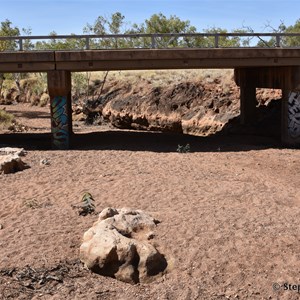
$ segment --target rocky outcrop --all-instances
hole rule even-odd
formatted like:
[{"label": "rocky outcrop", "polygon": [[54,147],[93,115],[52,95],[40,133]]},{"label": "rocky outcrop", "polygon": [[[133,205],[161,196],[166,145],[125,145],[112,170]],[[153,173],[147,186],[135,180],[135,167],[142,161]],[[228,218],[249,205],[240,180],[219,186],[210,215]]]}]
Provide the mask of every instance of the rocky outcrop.
[{"label": "rocky outcrop", "polygon": [[83,242],[80,248],[80,259],[90,270],[104,276],[109,276],[128,283],[148,282],[156,276],[162,273],[167,268],[167,262],[164,256],[156,248],[151,241],[154,236],[153,230],[156,228],[157,221],[147,214],[140,210],[106,208],[100,213],[98,221],[84,234]]},{"label": "rocky outcrop", "polygon": [[23,162],[21,158],[21,156],[25,156],[25,152],[23,148],[11,148],[7,147],[5,148],[0,148],[0,174],[2,173],[6,174],[11,173],[15,173],[15,172],[24,170],[24,169],[28,168],[28,165]]}]

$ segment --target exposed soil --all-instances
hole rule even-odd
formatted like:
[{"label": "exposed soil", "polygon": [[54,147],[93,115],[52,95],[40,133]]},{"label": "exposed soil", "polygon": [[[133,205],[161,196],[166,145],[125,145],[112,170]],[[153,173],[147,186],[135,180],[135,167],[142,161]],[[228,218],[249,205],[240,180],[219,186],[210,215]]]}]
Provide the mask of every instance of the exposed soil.
[{"label": "exposed soil", "polygon": [[[23,160],[32,167],[10,175],[0,175],[0,190],[2,198],[0,204],[0,299],[212,299],[299,299],[299,293],[291,288],[285,291],[282,285],[277,292],[275,283],[300,285],[299,273],[300,265],[299,253],[300,199],[299,184],[300,150],[282,148],[276,138],[247,135],[224,136],[219,134],[207,137],[155,132],[116,130],[109,125],[101,126],[87,126],[82,122],[75,122],[74,150],[66,151],[54,151],[50,149],[50,131],[49,108],[38,108],[19,104],[6,107],[7,111],[12,111],[27,128],[25,133],[0,133],[0,144],[25,147],[28,152]],[[152,283],[131,285],[94,274],[84,269],[78,258],[83,233],[97,220],[97,215],[80,216],[73,207],[80,202],[84,190],[90,192],[95,200],[97,213],[107,206],[118,207],[128,207],[145,210],[161,222],[157,226],[155,238],[160,251],[165,254],[168,262],[168,272]],[[179,153],[175,151],[179,145],[190,145],[191,153]],[[51,165],[40,164],[41,159],[47,159]]]},{"label": "exposed soil", "polygon": [[[208,78],[199,82],[190,78],[185,81],[158,87],[153,86],[151,81],[142,78],[136,83],[112,80],[107,82],[100,97],[92,97],[85,104],[81,104],[74,109],[74,114],[82,118],[82,111],[87,115],[88,121],[92,122],[94,117],[98,123],[100,118],[118,128],[182,133],[205,136],[221,131],[228,122],[239,115],[239,89],[234,82],[231,74],[224,77]],[[259,133],[259,129],[264,129],[266,134],[280,133],[280,106],[269,102],[281,99],[281,90],[257,89],[257,109],[252,128],[247,128],[248,131]],[[268,131],[265,130],[266,126],[261,124],[262,120],[269,123]],[[95,94],[99,93],[99,88],[92,88]]]}]

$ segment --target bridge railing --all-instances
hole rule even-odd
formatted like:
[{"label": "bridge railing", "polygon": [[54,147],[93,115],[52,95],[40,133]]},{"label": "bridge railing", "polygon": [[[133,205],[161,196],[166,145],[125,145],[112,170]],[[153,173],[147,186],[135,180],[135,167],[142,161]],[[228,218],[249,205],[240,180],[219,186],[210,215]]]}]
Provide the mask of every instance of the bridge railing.
[{"label": "bridge railing", "polygon": [[187,47],[192,48],[215,48],[238,47],[268,47],[272,48],[287,47],[300,47],[300,33],[166,33],[162,34],[127,34],[105,35],[71,35],[25,36],[18,36],[6,37],[0,36],[0,51],[8,51],[51,50],[81,50],[104,49],[132,48],[136,48],[140,49],[144,48],[148,49],[179,48]]}]

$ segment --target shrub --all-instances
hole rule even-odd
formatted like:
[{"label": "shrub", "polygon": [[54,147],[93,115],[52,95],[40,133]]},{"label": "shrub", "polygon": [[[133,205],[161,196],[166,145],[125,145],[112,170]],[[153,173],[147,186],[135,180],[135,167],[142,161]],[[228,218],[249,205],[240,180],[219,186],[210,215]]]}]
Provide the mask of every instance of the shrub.
[{"label": "shrub", "polygon": [[180,153],[186,153],[190,152],[190,145],[188,144],[184,145],[186,146],[182,145],[179,144],[177,148],[177,152]]},{"label": "shrub", "polygon": [[4,110],[0,109],[0,129],[6,129],[10,127],[11,125],[12,127],[12,125],[15,120],[14,116],[13,115],[9,113]]},{"label": "shrub", "polygon": [[89,192],[85,192],[82,198],[82,203],[83,201],[79,215],[87,216],[85,215],[89,214],[94,213],[95,209],[94,200],[92,196]]},{"label": "shrub", "polygon": [[42,107],[46,106],[49,102],[50,101],[50,97],[47,93],[43,93],[40,98],[39,106],[40,105]]}]

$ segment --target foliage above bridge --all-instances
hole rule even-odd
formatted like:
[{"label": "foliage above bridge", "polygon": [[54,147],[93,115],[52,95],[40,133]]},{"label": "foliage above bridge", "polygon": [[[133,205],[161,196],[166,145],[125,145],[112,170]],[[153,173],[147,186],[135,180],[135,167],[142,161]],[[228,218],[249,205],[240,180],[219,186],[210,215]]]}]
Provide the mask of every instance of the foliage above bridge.
[{"label": "foliage above bridge", "polygon": [[[199,35],[195,26],[191,25],[189,20],[182,20],[176,16],[172,15],[168,17],[160,13],[153,15],[141,24],[129,24],[120,12],[116,12],[107,18],[100,16],[91,24],[88,23],[83,29],[83,35],[58,36],[56,32],[51,32],[48,36],[38,37],[31,36],[31,30],[25,29],[20,30],[17,26],[15,26],[8,20],[1,22],[0,32],[0,51],[27,50],[54,50],[87,49],[105,49],[128,48],[161,48],[184,47],[196,48],[211,47],[246,47],[250,46],[269,47],[279,46],[286,47],[294,47],[300,45],[300,19],[292,26],[286,27],[283,23],[277,28],[267,27],[270,34],[255,34],[251,28],[234,29],[230,34],[227,29],[214,27],[205,29]],[[1,37],[13,37],[15,38],[5,40]]]}]

